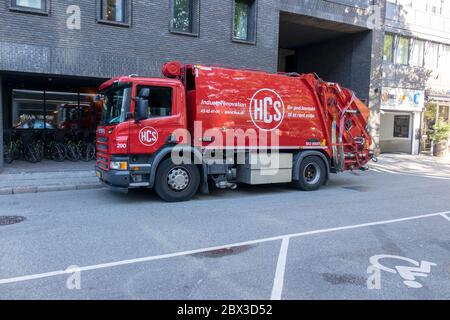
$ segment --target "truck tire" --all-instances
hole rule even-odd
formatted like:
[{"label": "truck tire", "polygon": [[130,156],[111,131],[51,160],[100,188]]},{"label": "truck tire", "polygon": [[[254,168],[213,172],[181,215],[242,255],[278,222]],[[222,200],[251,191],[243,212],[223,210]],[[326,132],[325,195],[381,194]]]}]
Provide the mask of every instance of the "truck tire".
[{"label": "truck tire", "polygon": [[193,164],[187,164],[177,165],[173,164],[170,158],[163,161],[159,166],[156,173],[155,186],[154,188],[159,197],[168,202],[181,202],[190,200],[196,193],[200,184],[200,175],[197,166]]},{"label": "truck tire", "polygon": [[299,180],[294,182],[295,186],[299,189],[305,191],[314,191],[319,189],[326,181],[327,174],[325,165],[323,161],[319,157],[313,156],[309,156],[302,160],[300,164],[299,176]]}]

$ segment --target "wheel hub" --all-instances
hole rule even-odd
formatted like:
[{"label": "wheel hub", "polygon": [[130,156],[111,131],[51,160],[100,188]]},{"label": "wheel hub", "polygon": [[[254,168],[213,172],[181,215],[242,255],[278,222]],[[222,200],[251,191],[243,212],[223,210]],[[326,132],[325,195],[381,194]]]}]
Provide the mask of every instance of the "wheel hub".
[{"label": "wheel hub", "polygon": [[178,168],[180,167],[172,169],[168,174],[167,181],[169,187],[173,190],[178,191],[182,191],[186,189],[189,184],[190,178],[188,172],[183,168]]},{"label": "wheel hub", "polygon": [[319,181],[320,177],[320,170],[317,164],[313,163],[311,163],[305,167],[304,172],[305,181],[309,184],[315,184]]}]

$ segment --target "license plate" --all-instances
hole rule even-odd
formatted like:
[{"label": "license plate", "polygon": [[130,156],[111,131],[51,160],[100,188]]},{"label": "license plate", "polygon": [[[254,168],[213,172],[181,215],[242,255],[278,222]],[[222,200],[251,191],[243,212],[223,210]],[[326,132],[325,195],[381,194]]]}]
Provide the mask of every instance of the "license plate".
[{"label": "license plate", "polygon": [[98,178],[101,178],[101,172],[99,171],[96,172]]}]

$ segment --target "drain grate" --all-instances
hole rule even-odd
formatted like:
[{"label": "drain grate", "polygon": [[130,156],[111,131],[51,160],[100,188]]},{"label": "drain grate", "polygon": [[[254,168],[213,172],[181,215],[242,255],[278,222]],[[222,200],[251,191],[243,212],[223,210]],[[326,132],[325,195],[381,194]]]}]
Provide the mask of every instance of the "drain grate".
[{"label": "drain grate", "polygon": [[23,222],[26,218],[22,216],[0,216],[0,226],[2,226],[16,224]]}]

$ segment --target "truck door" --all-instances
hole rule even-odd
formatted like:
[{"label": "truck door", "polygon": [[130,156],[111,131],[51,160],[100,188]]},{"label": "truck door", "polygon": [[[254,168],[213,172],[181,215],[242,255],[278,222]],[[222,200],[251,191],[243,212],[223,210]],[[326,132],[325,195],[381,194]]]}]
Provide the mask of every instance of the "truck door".
[{"label": "truck door", "polygon": [[[177,129],[186,128],[184,92],[181,85],[165,86],[159,84],[155,85],[147,83],[136,83],[133,88],[133,96],[137,98],[142,89],[149,89],[148,97],[144,98],[148,100],[148,114],[147,118],[138,122],[132,122],[130,126],[130,154],[152,154],[165,145],[169,143],[173,132]],[[134,111],[135,103],[133,103],[133,113]]]}]

